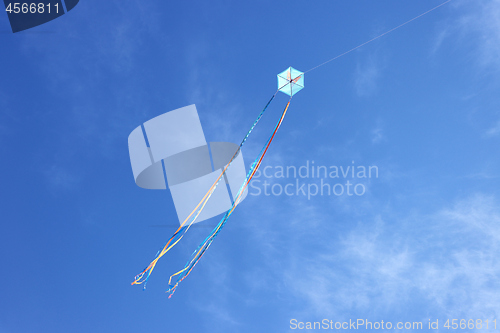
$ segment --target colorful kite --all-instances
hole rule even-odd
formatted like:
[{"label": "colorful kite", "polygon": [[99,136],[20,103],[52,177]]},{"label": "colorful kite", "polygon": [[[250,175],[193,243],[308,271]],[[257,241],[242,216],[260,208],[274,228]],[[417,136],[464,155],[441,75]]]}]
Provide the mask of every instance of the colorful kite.
[{"label": "colorful kite", "polygon": [[[192,211],[184,220],[162,249],[157,254],[154,260],[139,274],[135,278],[132,284],[144,284],[144,288],[159,259],[181,240],[184,235],[198,218],[216,189],[221,180],[235,159],[239,154],[242,147],[261,118],[279,91],[283,92],[289,95],[290,97],[273,131],[250,168],[242,184],[234,197],[234,201],[231,207],[224,215],[217,225],[206,238],[192,254],[183,269],[170,276],[168,293],[170,298],[173,294],[181,281],[185,279],[196,265],[224,226],[236,207],[241,201],[247,187],[253,176],[260,166],[263,159],[278,130],[282,123],[294,94],[304,88],[304,73],[298,71],[290,67],[278,75],[278,89],[274,94],[260,113],[245,136],[234,154],[219,176],[208,190],[201,200]],[[176,277],[176,281],[172,282],[174,277]]]},{"label": "colorful kite", "polygon": [[288,69],[277,75],[278,79],[278,85],[279,91],[283,92],[291,96],[292,96],[302,89],[304,88],[304,79],[303,72],[298,71],[291,67],[288,68]]}]

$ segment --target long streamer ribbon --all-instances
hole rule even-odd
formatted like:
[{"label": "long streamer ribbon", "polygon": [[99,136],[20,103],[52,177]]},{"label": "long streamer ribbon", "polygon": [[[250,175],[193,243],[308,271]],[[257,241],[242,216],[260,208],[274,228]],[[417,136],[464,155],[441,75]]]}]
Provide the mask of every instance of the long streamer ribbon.
[{"label": "long streamer ribbon", "polygon": [[202,211],[208,201],[214,192],[217,186],[228,168],[241,150],[242,147],[264,114],[268,107],[275,97],[281,88],[279,88],[274,94],[260,113],[241,142],[238,148],[228,163],[219,176],[198,204],[184,221],[180,225],[179,227],[167,242],[161,251],[158,251],[154,259],[142,272],[135,276],[135,278],[131,285],[138,284],[144,284],[144,290],[147,282],[159,259],[180,241],[195,221]]},{"label": "long streamer ribbon", "polygon": [[[169,283],[170,287],[167,291],[169,294],[169,299],[173,294],[181,281],[186,278],[202,257],[220,231],[224,226],[238,204],[240,203],[241,197],[252,178],[259,167],[274,137],[281,125],[288,109],[292,98],[291,96],[273,132],[269,138],[256,159],[253,163],[247,175],[238,192],[231,208],[223,217],[216,227],[212,231],[209,235],[198,247],[193,253],[183,269],[170,276]],[[178,276],[177,281],[172,286],[172,277]]]}]

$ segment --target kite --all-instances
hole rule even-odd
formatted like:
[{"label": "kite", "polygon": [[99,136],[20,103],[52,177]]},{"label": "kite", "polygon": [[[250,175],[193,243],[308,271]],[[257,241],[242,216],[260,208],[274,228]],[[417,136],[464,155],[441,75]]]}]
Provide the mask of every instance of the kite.
[{"label": "kite", "polygon": [[278,87],[280,91],[291,96],[299,91],[304,88],[304,79],[303,72],[300,72],[290,66],[288,69],[277,75],[278,79]]},{"label": "kite", "polygon": [[160,251],[156,255],[155,259],[140,273],[136,275],[134,281],[130,284],[143,284],[145,289],[147,282],[159,259],[180,241],[189,229],[198,218],[216,189],[220,182],[225,176],[228,169],[240,152],[242,147],[261,118],[266,111],[273,100],[280,91],[290,96],[290,97],[282,113],[271,134],[265,143],[257,157],[252,164],[244,180],[236,194],[230,209],[226,211],[222,218],[216,226],[191,255],[189,259],[183,268],[170,276],[168,284],[170,288],[166,291],[169,295],[169,299],[173,295],[180,283],[188,276],[225,225],[234,210],[242,200],[242,196],[255,173],[259,168],[266,153],[283,121],[294,95],[304,88],[304,75],[309,72],[318,68],[390,33],[452,1],[448,0],[431,9],[377,36],[306,71],[302,72],[290,67],[281,73],[277,75],[278,83],[278,89],[270,99],[258,116],[241,142],[233,156],[212,185],[190,214],[186,217],[175,232]]},{"label": "kite", "polygon": [[[225,213],[220,221],[205,239],[192,254],[190,258],[182,269],[170,276],[168,293],[170,298],[173,294],[178,286],[190,273],[210,246],[242,199],[242,197],[248,185],[255,173],[259,168],[266,153],[283,121],[289,107],[292,97],[299,91],[304,88],[304,73],[290,67],[277,76],[278,80],[278,89],[273,95],[259,114],[228,163],[200,201],[188,216],[184,220],[163,247],[156,255],[155,259],[139,274],[135,278],[132,284],[144,284],[144,289],[149,278],[159,259],[164,255],[180,241],[189,229],[195,222],[200,215],[219,184],[224,177],[228,169],[240,152],[242,147],[245,143],[253,130],[266,111],[273,100],[280,91],[290,96],[290,97],[282,113],[271,134],[265,143],[257,157],[252,164],[244,180],[236,194],[231,208]],[[175,282],[172,281],[176,278]]]}]

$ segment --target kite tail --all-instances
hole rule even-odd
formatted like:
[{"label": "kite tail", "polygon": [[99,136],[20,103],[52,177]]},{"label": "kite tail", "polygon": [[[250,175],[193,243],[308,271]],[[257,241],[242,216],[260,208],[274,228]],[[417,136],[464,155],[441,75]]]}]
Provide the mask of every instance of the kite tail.
[{"label": "kite tail", "polygon": [[146,287],[147,282],[159,259],[180,241],[195,221],[202,211],[228,168],[241,150],[241,148],[244,144],[259,121],[277,94],[279,90],[277,90],[262,110],[241,142],[238,148],[217,179],[198,204],[184,221],[180,225],[179,227],[167,242],[161,251],[156,254],[155,258],[142,272],[135,276],[134,280],[130,285],[139,284],[144,284],[144,290]]},{"label": "kite tail", "polygon": [[[273,132],[260,152],[258,156],[251,166],[244,181],[241,186],[238,192],[231,208],[223,217],[216,227],[212,231],[209,235],[198,247],[192,254],[189,261],[188,261],[183,269],[169,277],[169,284],[170,288],[166,291],[169,295],[169,299],[171,297],[180,283],[187,277],[206,251],[210,246],[217,235],[224,226],[234,210],[239,203],[244,192],[255,173],[258,169],[276,133],[280,127],[290,104],[292,96],[290,98]],[[177,277],[175,284],[172,284],[172,280],[176,275]]]}]

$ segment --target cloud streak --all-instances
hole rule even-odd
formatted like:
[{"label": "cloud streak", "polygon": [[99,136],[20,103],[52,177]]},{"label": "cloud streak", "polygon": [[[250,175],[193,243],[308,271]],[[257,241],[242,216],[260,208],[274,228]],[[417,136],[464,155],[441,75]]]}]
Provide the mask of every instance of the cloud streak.
[{"label": "cloud streak", "polygon": [[477,64],[484,67],[500,69],[500,0],[493,0],[477,1],[463,0],[455,2],[455,8],[464,12],[458,18],[453,21],[443,24],[435,39],[434,45],[431,51],[434,54],[444,44],[445,40],[459,33],[459,41],[462,46],[467,45],[472,48],[472,52],[476,59]]},{"label": "cloud streak", "polygon": [[363,64],[358,63],[355,74],[354,81],[355,90],[358,96],[363,97],[369,96],[376,92],[377,88],[377,82],[380,76],[380,69],[373,57],[371,57]]},{"label": "cloud streak", "polygon": [[485,134],[486,137],[494,137],[499,135],[500,133],[500,120],[496,125],[487,130]]},{"label": "cloud streak", "polygon": [[319,316],[342,317],[358,313],[379,318],[385,315],[402,315],[409,303],[424,304],[423,309],[412,314],[413,319],[425,318],[429,311],[440,318],[496,318],[500,313],[500,285],[496,279],[500,274],[500,263],[495,259],[499,250],[500,230],[500,215],[497,199],[481,195],[476,195],[427,216],[413,216],[396,222],[378,215],[373,221],[361,222],[347,233],[329,239],[319,236],[322,250],[314,255],[299,245],[288,258],[289,265],[285,267],[285,282],[292,287],[292,293],[306,304],[301,311],[302,315],[313,319]]}]

